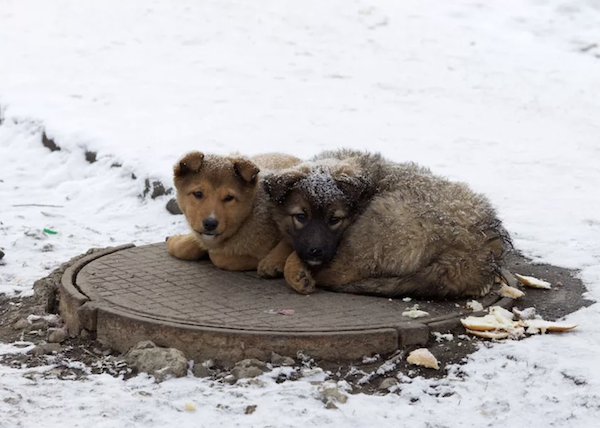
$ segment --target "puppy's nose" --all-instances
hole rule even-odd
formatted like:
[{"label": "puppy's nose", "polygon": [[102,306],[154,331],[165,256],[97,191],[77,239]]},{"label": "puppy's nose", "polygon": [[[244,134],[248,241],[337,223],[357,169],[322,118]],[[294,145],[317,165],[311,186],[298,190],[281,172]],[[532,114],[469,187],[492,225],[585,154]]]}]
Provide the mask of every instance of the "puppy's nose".
[{"label": "puppy's nose", "polygon": [[322,248],[310,248],[309,251],[309,255],[312,257],[318,258],[323,256],[324,252]]},{"label": "puppy's nose", "polygon": [[219,223],[218,220],[217,220],[213,218],[207,218],[203,220],[203,226],[206,232],[207,231],[213,231],[217,229]]}]

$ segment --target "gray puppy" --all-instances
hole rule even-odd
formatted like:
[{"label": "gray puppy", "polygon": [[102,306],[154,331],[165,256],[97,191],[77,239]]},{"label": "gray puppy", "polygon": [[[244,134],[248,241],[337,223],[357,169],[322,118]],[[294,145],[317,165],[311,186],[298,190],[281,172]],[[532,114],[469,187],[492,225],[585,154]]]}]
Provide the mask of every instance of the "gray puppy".
[{"label": "gray puppy", "polygon": [[504,256],[511,247],[510,239],[488,200],[482,195],[473,192],[466,184],[448,181],[413,163],[393,163],[376,154],[347,150],[323,152],[311,161],[266,177],[264,183],[272,205],[273,216],[287,242],[295,250],[285,262],[284,273],[287,282],[297,291],[304,294],[313,293],[316,285],[338,291],[394,297],[410,295],[418,297],[437,298],[485,295],[489,292]]}]

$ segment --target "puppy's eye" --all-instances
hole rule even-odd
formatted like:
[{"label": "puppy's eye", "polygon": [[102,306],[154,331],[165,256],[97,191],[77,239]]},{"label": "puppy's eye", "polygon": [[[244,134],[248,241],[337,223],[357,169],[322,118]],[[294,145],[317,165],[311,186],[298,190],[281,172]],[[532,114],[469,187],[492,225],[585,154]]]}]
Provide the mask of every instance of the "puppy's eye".
[{"label": "puppy's eye", "polygon": [[198,199],[202,199],[203,197],[203,192],[201,191],[195,191],[194,193],[193,191],[193,196]]},{"label": "puppy's eye", "polygon": [[231,195],[228,195],[222,199],[224,200],[222,201],[226,202],[230,202],[234,200],[235,198],[235,197]]},{"label": "puppy's eye", "polygon": [[331,217],[328,222],[328,223],[330,226],[334,226],[338,224],[342,221],[342,219],[338,217]]},{"label": "puppy's eye", "polygon": [[296,214],[293,216],[298,222],[302,223],[305,223],[307,220],[307,216],[303,213],[298,213],[300,214]]}]

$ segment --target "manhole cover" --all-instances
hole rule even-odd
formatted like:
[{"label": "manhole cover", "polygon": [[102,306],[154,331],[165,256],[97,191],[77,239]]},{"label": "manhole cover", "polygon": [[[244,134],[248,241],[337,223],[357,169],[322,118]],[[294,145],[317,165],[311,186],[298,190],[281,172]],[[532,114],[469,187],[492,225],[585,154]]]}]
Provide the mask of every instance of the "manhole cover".
[{"label": "manhole cover", "polygon": [[[98,340],[123,353],[141,340],[153,340],[157,345],[178,348],[189,358],[199,361],[208,358],[236,361],[246,358],[267,358],[272,352],[293,357],[300,350],[314,357],[330,360],[351,360],[378,353],[385,354],[409,345],[423,345],[428,341],[431,331],[445,331],[458,325],[460,318],[472,312],[465,307],[467,299],[437,302],[405,299],[391,299],[321,291],[309,296],[298,295],[282,280],[266,280],[257,277],[255,273],[228,272],[217,269],[209,262],[189,262],[176,259],[169,255],[164,243],[141,246],[125,246],[105,250],[80,260],[65,272],[61,286],[61,312],[72,334],[78,334],[84,329],[95,333]],[[491,293],[478,301],[485,307],[492,305],[510,306],[513,302]],[[430,316],[414,319],[401,315],[416,305]]]}]

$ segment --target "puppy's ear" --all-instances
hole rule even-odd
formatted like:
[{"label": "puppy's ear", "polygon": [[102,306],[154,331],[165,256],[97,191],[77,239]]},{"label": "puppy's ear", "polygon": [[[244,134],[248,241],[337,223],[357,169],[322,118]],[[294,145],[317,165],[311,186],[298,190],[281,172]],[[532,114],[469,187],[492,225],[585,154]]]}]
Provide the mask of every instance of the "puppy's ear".
[{"label": "puppy's ear", "polygon": [[359,206],[368,201],[374,193],[374,187],[372,184],[371,180],[365,177],[360,177],[348,175],[344,173],[334,177],[337,185],[352,205]]},{"label": "puppy's ear", "polygon": [[195,173],[199,172],[203,162],[204,158],[204,154],[200,152],[191,152],[186,155],[175,165],[174,170],[174,177],[177,178],[183,177],[191,173]]},{"label": "puppy's ear", "polygon": [[254,163],[246,159],[241,158],[234,160],[233,165],[235,174],[241,178],[248,183],[254,183],[258,174],[260,170]]},{"label": "puppy's ear", "polygon": [[263,180],[264,188],[270,200],[277,203],[282,204],[290,191],[293,189],[295,183],[305,176],[302,172],[294,170],[281,173],[268,174]]}]

